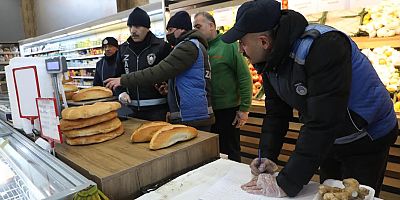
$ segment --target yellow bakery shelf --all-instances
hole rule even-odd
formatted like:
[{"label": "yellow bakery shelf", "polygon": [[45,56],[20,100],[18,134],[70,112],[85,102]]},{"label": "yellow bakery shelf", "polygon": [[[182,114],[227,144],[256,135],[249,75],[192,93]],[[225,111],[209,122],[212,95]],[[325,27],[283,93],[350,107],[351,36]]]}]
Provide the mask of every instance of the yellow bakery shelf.
[{"label": "yellow bakery shelf", "polygon": [[388,37],[378,38],[360,37],[352,37],[353,41],[355,41],[360,49],[369,48],[373,48],[385,46],[389,46],[395,48],[396,48],[400,47],[400,35],[396,35],[398,36]]}]

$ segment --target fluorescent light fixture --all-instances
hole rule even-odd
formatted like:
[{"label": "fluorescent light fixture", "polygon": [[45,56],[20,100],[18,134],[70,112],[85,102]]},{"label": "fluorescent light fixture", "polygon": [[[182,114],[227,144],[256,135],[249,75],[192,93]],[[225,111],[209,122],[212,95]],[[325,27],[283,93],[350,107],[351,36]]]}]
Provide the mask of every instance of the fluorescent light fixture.
[{"label": "fluorescent light fixture", "polygon": [[161,14],[162,13],[162,9],[157,9],[159,10],[155,10],[147,12],[149,16],[156,15],[157,14]]},{"label": "fluorescent light fixture", "polygon": [[122,22],[119,20],[115,20],[113,21],[97,25],[90,27],[91,31],[92,30],[108,26],[116,24]]},{"label": "fluorescent light fixture", "polygon": [[67,34],[68,36],[77,34],[85,32],[91,30],[90,28],[85,28],[80,30],[79,30],[68,33]]}]

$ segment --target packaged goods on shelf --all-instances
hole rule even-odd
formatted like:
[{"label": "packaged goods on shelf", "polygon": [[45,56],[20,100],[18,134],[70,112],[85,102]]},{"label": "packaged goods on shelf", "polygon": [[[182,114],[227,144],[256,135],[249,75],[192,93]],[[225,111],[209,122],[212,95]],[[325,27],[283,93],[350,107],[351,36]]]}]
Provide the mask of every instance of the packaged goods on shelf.
[{"label": "packaged goods on shelf", "polygon": [[378,74],[381,80],[388,90],[389,92],[393,92],[397,91],[400,84],[399,70],[395,68],[396,65],[400,65],[400,52],[393,48],[387,46],[383,47],[372,49],[365,49],[361,51],[368,57]]},{"label": "packaged goods on shelf", "polygon": [[362,24],[359,30],[366,31],[369,35],[369,37],[388,37],[398,35],[400,34],[400,2],[392,0],[384,0],[378,5],[366,8],[367,14],[363,17]]}]

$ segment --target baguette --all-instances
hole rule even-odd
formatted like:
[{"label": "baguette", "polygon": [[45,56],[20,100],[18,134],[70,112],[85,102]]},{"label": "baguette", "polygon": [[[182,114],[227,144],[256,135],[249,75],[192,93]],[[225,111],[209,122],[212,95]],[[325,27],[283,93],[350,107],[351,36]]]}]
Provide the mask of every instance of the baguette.
[{"label": "baguette", "polygon": [[118,115],[119,114],[115,111],[110,111],[112,112],[106,113],[106,114],[90,118],[85,119],[73,120],[61,119],[60,122],[60,127],[61,131],[65,131],[70,130],[82,128],[90,126],[104,122],[112,119],[117,117]]},{"label": "baguette", "polygon": [[63,134],[69,138],[72,138],[86,136],[94,135],[104,133],[110,132],[116,129],[121,126],[122,123],[121,122],[118,118],[114,118],[114,119],[91,126],[80,129],[73,130],[63,131]]},{"label": "baguette", "polygon": [[74,92],[78,91],[78,87],[76,85],[68,84],[64,84],[63,87],[65,92]]},{"label": "baguette", "polygon": [[117,129],[107,133],[100,134],[89,136],[80,137],[74,138],[70,138],[66,137],[66,143],[70,145],[85,145],[90,144],[99,143],[113,139],[123,134],[124,133],[124,129],[123,126],[121,126],[117,128]]},{"label": "baguette", "polygon": [[197,137],[198,133],[196,129],[192,127],[190,127],[183,125],[169,125],[162,128],[158,131],[155,133],[150,142],[149,147],[150,149],[155,150],[163,148],[168,147],[178,142],[183,141],[189,140],[195,137]]},{"label": "baguette", "polygon": [[96,104],[90,105],[81,106],[77,107],[73,107],[67,108],[62,111],[62,118],[65,119],[71,120],[82,119],[92,118],[93,117],[102,115],[118,109],[121,108],[121,104],[118,102],[97,102]]},{"label": "baguette", "polygon": [[106,98],[109,97],[111,97],[113,94],[111,90],[107,88],[98,86],[95,86],[93,87],[81,90],[79,92],[72,96],[72,100],[76,102],[89,100]]},{"label": "baguette", "polygon": [[172,125],[170,123],[159,121],[155,121],[157,122],[151,122],[142,124],[139,128],[134,131],[131,136],[131,141],[134,142],[147,142],[151,141],[152,138],[155,133],[163,127],[168,125]]}]

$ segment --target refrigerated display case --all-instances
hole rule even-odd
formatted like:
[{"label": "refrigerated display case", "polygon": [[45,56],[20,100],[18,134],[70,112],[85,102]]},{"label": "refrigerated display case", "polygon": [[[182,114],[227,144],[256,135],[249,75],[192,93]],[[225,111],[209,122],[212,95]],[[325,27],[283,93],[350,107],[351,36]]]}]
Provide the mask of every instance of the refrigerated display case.
[{"label": "refrigerated display case", "polygon": [[49,153],[39,148],[38,146],[1,120],[0,121],[0,199],[8,200],[9,199],[34,199],[72,199],[74,194],[91,185],[95,185],[95,183],[87,179],[57,159]]}]

